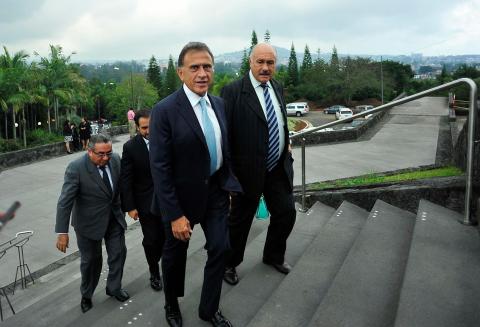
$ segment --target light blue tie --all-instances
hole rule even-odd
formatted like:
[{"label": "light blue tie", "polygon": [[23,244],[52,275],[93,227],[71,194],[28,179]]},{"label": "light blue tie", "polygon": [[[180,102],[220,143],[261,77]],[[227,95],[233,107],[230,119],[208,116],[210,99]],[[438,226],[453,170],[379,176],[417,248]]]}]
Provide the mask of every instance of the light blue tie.
[{"label": "light blue tie", "polygon": [[210,175],[212,175],[216,172],[217,166],[217,159],[216,140],[215,133],[212,122],[209,118],[206,105],[206,101],[204,97],[202,97],[199,102],[200,104],[202,115],[201,114],[202,119],[203,129],[210,156]]},{"label": "light blue tie", "polygon": [[275,166],[279,158],[279,142],[280,144],[279,134],[278,123],[275,111],[269,92],[269,88],[267,84],[260,84],[263,90],[266,106],[267,121],[269,134],[269,144],[267,156],[267,161],[266,166],[268,171],[271,171]]}]

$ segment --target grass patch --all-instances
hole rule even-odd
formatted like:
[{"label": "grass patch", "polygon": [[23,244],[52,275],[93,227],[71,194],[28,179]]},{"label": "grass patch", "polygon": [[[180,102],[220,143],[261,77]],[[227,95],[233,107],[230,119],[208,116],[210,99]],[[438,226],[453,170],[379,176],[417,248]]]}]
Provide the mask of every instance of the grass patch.
[{"label": "grass patch", "polygon": [[355,187],[375,184],[404,182],[407,181],[425,179],[439,177],[443,177],[460,176],[464,174],[459,168],[452,166],[445,167],[424,170],[420,170],[389,175],[384,175],[380,173],[364,175],[356,177],[324,182],[319,182],[307,185],[307,189],[312,191],[333,188]]},{"label": "grass patch", "polygon": [[292,118],[287,118],[288,128],[289,131],[295,131],[295,127],[296,125],[299,121],[298,119]]}]

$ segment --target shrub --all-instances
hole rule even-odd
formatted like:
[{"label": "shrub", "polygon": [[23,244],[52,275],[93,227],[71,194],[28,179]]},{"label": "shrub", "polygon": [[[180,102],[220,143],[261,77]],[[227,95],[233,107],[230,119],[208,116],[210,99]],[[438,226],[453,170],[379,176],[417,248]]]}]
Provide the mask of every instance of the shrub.
[{"label": "shrub", "polygon": [[0,138],[0,153],[11,152],[9,151],[14,151],[18,150],[22,148],[21,144],[20,144],[12,139],[6,139]]},{"label": "shrub", "polygon": [[27,133],[27,143],[29,147],[31,147],[41,145],[58,142],[63,140],[63,137],[57,134],[53,133],[49,133],[48,131],[41,129],[35,129],[37,130],[29,131]]}]

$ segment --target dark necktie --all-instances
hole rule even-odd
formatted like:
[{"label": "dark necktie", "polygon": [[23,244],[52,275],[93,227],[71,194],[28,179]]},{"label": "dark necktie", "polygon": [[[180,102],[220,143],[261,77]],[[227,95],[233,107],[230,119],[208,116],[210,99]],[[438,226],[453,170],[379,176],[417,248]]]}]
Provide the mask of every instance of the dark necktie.
[{"label": "dark necktie", "polygon": [[110,193],[114,192],[112,190],[112,189],[109,178],[107,173],[106,168],[105,166],[101,166],[100,168],[102,172],[103,178],[102,176],[103,181],[107,188]]},{"label": "dark necktie", "polygon": [[268,171],[271,171],[275,166],[278,160],[279,156],[279,143],[280,145],[279,134],[278,123],[275,111],[272,100],[269,93],[269,86],[266,84],[260,84],[263,89],[266,107],[266,112],[269,135],[268,149],[267,158],[267,162],[266,166]]}]

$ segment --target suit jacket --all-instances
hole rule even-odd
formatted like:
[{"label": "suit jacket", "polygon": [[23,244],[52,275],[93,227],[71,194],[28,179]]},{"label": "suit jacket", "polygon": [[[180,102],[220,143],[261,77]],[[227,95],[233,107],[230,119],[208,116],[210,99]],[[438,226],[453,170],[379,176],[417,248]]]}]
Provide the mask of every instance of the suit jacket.
[{"label": "suit jacket", "polygon": [[[174,220],[185,215],[192,223],[198,223],[203,217],[207,207],[210,176],[210,158],[206,141],[204,135],[190,103],[182,87],[181,88],[154,106],[150,119],[150,160],[155,192],[151,210],[153,214],[160,214],[165,222]],[[224,191],[241,192],[241,187],[231,171],[226,124],[223,99],[209,95],[210,102],[216,115],[222,134],[222,148],[223,164],[217,173],[220,186]]]},{"label": "suit jacket", "polygon": [[120,185],[122,209],[126,212],[136,209],[142,213],[150,213],[150,211],[153,195],[153,182],[150,170],[149,152],[146,144],[142,136],[138,134],[124,144],[121,162],[121,174]]},{"label": "suit jacket", "polygon": [[[226,114],[228,125],[233,172],[239,180],[245,194],[253,196],[257,196],[262,193],[264,184],[266,168],[266,161],[268,150],[268,125],[259,100],[251,82],[248,74],[242,78],[223,87],[221,96],[225,101]],[[288,149],[289,141],[286,110],[282,87],[277,81],[271,80],[272,87],[279,102],[284,120],[285,146],[278,161],[283,169],[291,191],[293,189],[293,159]]]},{"label": "suit jacket", "polygon": [[87,238],[95,240],[99,240],[103,238],[107,229],[111,215],[118,221],[123,228],[126,228],[126,224],[124,214],[121,209],[119,188],[120,166],[120,158],[117,154],[113,154],[109,164],[113,186],[113,194],[109,192],[102,179],[97,167],[92,162],[86,153],[85,155],[71,162],[67,167],[65,174],[63,187],[58,201],[57,208],[55,231],[57,233],[68,233],[70,217],[72,217],[71,223],[77,233]]}]

